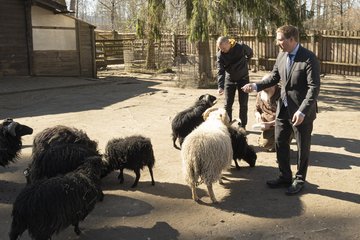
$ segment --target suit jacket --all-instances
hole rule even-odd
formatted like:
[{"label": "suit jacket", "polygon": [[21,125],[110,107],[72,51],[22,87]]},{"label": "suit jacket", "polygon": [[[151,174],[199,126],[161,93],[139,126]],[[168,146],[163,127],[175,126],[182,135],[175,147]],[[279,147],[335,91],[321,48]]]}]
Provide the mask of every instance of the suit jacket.
[{"label": "suit jacket", "polygon": [[[298,50],[294,58],[294,61],[287,75],[286,73],[287,53],[285,52],[280,52],[277,57],[274,67],[269,77],[261,82],[257,83],[257,91],[261,91],[263,89],[279,83],[281,90],[281,96],[285,95],[287,99],[289,116],[292,117],[297,110],[301,111],[305,116],[304,122],[312,121],[316,118],[317,106],[317,99],[320,88],[320,65],[314,53],[305,48],[300,45]],[[276,116],[278,116],[283,103],[282,99],[280,98],[278,102]]]}]

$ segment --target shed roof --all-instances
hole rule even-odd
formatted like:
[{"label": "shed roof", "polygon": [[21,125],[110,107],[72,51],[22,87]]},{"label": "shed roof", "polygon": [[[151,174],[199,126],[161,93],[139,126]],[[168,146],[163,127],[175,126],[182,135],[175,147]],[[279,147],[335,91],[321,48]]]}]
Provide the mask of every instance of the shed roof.
[{"label": "shed roof", "polygon": [[55,12],[53,13],[67,13],[69,12],[67,8],[66,4],[64,0],[34,0],[32,1],[34,5],[37,5],[50,10],[53,11]]}]

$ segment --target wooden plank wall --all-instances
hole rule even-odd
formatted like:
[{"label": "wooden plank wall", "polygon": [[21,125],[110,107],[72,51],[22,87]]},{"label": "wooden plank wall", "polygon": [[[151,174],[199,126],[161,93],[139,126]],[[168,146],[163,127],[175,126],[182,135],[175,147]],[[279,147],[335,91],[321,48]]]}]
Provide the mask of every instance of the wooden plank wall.
[{"label": "wooden plank wall", "polygon": [[90,77],[96,77],[96,67],[94,64],[95,58],[94,54],[95,50],[94,49],[95,45],[94,40],[94,29],[95,28],[90,25],[80,21],[77,21],[78,37],[78,43],[80,63],[80,74],[81,76]]},{"label": "wooden plank wall", "polygon": [[33,65],[34,71],[34,75],[39,76],[79,76],[79,56],[78,51],[69,50],[65,51],[48,50],[46,51],[34,51],[33,54],[34,58]]},{"label": "wooden plank wall", "polygon": [[26,25],[25,4],[23,0],[0,0],[0,54],[0,75],[29,75],[29,64],[27,43],[26,32]]}]

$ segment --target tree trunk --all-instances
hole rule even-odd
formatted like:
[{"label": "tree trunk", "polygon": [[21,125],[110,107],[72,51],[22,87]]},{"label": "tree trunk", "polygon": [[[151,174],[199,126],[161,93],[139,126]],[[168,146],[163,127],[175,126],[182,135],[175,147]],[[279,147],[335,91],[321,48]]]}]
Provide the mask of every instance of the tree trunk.
[{"label": "tree trunk", "polygon": [[198,72],[199,82],[198,87],[205,87],[209,85],[213,78],[212,74],[211,61],[211,57],[210,50],[209,41],[198,41],[196,45],[197,46],[198,60]]},{"label": "tree trunk", "polygon": [[111,26],[113,32],[115,29],[115,0],[112,0],[111,5]]},{"label": "tree trunk", "polygon": [[76,0],[72,0],[70,1],[69,10],[74,13],[70,14],[73,16],[75,15],[76,8],[75,10],[76,6]]},{"label": "tree trunk", "polygon": [[150,69],[152,70],[156,69],[155,58],[155,50],[154,37],[150,36],[149,36],[147,40],[148,40],[147,48],[146,61],[146,69]]}]

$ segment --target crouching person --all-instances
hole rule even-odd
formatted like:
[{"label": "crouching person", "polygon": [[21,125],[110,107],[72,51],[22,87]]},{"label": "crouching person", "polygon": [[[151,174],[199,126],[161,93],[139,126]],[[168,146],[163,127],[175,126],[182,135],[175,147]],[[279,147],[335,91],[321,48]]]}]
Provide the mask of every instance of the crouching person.
[{"label": "crouching person", "polygon": [[276,115],[277,101],[280,97],[280,89],[277,84],[273,86],[265,89],[261,91],[257,94],[255,115],[256,121],[256,126],[262,130],[261,134],[258,140],[258,145],[263,148],[270,152],[275,152],[275,137],[274,139],[275,131],[275,121]]}]

